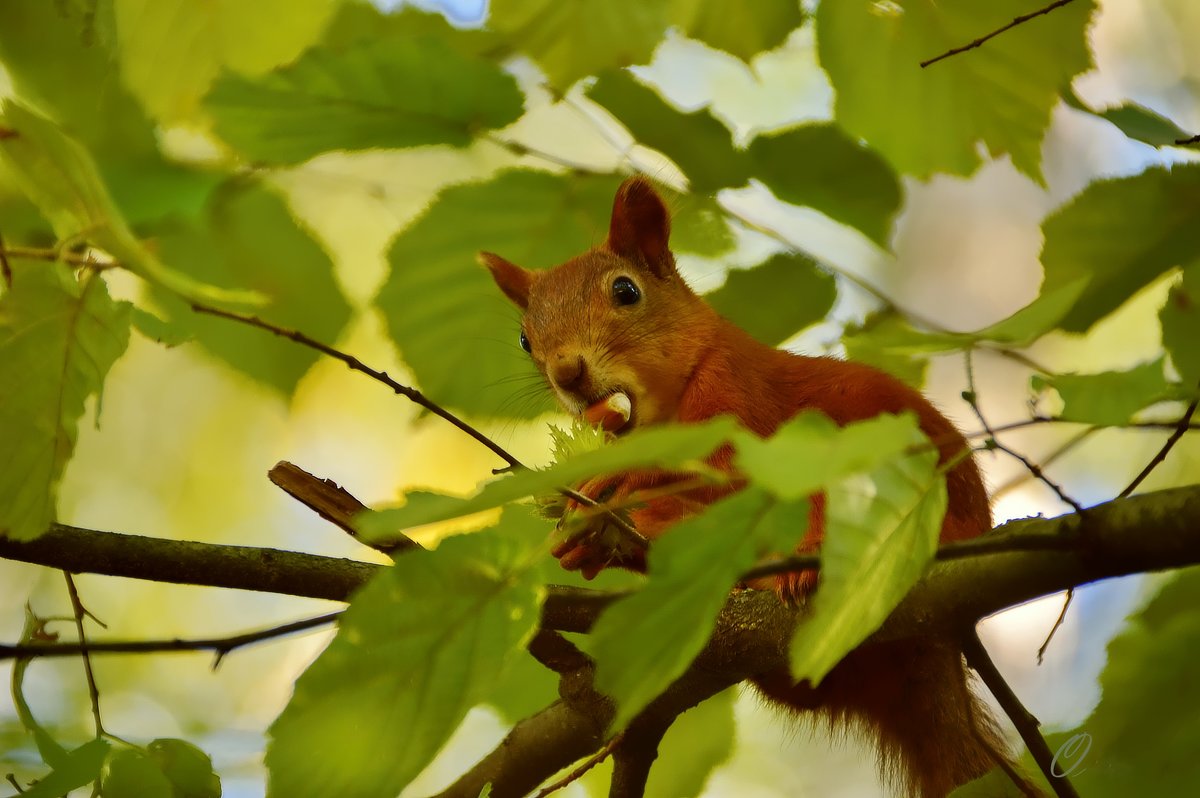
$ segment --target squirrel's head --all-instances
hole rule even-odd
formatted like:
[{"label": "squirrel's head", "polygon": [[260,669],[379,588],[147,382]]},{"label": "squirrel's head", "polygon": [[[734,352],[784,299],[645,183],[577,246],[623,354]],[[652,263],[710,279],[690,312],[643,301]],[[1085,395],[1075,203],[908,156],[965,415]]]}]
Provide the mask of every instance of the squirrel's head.
[{"label": "squirrel's head", "polygon": [[[505,295],[524,313],[519,339],[566,411],[603,423],[611,431],[624,432],[639,426],[675,419],[683,391],[704,347],[704,321],[711,312],[678,275],[669,245],[669,211],[648,180],[634,176],[622,183],[615,197],[608,236],[604,244],[546,271],[527,270],[489,252],[479,256]],[[624,418],[603,417],[606,404],[620,409]]]}]

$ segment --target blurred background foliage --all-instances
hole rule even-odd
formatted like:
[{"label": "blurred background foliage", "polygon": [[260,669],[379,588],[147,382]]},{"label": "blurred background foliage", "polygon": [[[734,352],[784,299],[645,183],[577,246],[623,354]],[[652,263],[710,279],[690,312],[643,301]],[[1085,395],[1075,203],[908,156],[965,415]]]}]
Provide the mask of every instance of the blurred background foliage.
[{"label": "blurred background foliage", "polygon": [[[1194,151],[1169,145],[1200,128],[1200,8],[1190,0],[1082,0],[925,71],[914,63],[969,41],[1030,9],[1018,2],[770,2],[493,0],[487,12],[465,1],[382,8],[351,0],[195,4],[174,0],[11,0],[0,6],[0,95],[9,98],[2,126],[17,129],[0,164],[0,234],[6,247],[65,249],[86,241],[132,266],[98,276],[115,299],[95,316],[116,342],[74,379],[78,411],[45,421],[78,441],[44,465],[45,431],[13,413],[19,391],[35,397],[39,353],[72,342],[47,339],[28,351],[8,340],[0,380],[0,432],[13,457],[0,486],[48,508],[2,519],[13,534],[36,535],[49,518],[98,529],[383,560],[279,493],[264,476],[282,458],[343,484],[367,504],[390,504],[414,487],[466,493],[490,473],[495,458],[457,430],[334,363],[272,336],[191,313],[189,300],[222,300],[221,288],[258,292],[258,315],[338,346],[466,416],[525,462],[545,463],[553,407],[517,344],[517,319],[473,259],[484,248],[531,267],[547,267],[603,239],[614,186],[632,167],[654,176],[668,191],[681,267],[694,286],[761,339],[812,354],[850,354],[920,384],[963,429],[975,431],[960,350],[979,339],[975,389],[981,410],[995,426],[1043,412],[1103,425],[1179,417],[1179,398],[1196,379],[1200,180]],[[96,658],[106,727],[127,739],[188,738],[212,755],[227,795],[262,794],[264,733],[328,634],[311,634],[237,652],[214,670],[202,654]],[[749,695],[725,696],[684,717],[665,744],[688,753],[654,773],[654,795],[876,795],[873,767],[852,742],[797,733]],[[984,640],[1031,709],[1050,729],[1074,729],[1094,711],[1108,642],[1162,578],[1131,578],[1082,590],[1040,667],[1034,653],[1059,612],[1061,597],[1017,608],[983,624]],[[80,575],[83,602],[120,638],[218,635],[327,610],[320,601]],[[1040,424],[1005,435],[1084,505],[1114,496],[1161,446],[1165,431]],[[39,720],[65,743],[88,740],[92,714],[78,660],[35,661],[23,681]],[[531,706],[478,707],[406,794],[428,794],[459,774]],[[0,560],[0,640],[20,637],[26,601],[43,617],[71,614],[60,574]],[[994,453],[981,456],[1000,520],[1066,509],[1019,464]],[[43,280],[46,302],[77,302],[67,266],[10,256],[16,288],[0,289],[17,309],[20,286]],[[27,781],[45,770],[8,704],[0,706],[0,770]],[[1186,587],[1176,587],[1113,644],[1138,662],[1174,606],[1187,613]],[[1200,443],[1188,435],[1142,489],[1200,482]],[[971,337],[1057,288],[1067,303],[997,332]],[[1185,627],[1145,667],[1175,667],[1195,631]],[[1169,712],[1174,682],[1139,699],[1141,718]],[[33,462],[46,469],[42,495],[30,498],[13,474]],[[1123,691],[1142,680],[1126,666],[1103,681]],[[1099,781],[1087,795],[1130,794],[1124,783]],[[603,767],[563,794],[603,788]],[[527,663],[508,678],[546,678]],[[1096,710],[1095,729],[1122,716]],[[711,773],[678,762],[710,761]]]}]

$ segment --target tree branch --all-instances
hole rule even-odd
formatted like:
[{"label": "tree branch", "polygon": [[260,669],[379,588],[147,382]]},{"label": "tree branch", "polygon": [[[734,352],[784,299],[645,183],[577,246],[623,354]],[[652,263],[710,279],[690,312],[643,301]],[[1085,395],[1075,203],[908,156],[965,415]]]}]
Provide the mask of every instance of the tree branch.
[{"label": "tree branch", "polygon": [[965,45],[951,49],[935,57],[920,62],[920,67],[925,68],[933,64],[950,57],[979,47],[991,39],[1011,29],[1027,22],[1041,15],[1047,14],[1074,1],[1072,0],[1057,0],[1048,5],[1035,11],[1017,17],[1007,24]]},{"label": "tree branch", "polygon": [[19,658],[48,658],[107,653],[153,653],[193,651],[211,651],[217,654],[214,669],[224,656],[240,647],[332,624],[342,615],[339,611],[263,629],[218,638],[88,642],[72,643],[30,643],[11,645],[0,644],[0,660]]}]

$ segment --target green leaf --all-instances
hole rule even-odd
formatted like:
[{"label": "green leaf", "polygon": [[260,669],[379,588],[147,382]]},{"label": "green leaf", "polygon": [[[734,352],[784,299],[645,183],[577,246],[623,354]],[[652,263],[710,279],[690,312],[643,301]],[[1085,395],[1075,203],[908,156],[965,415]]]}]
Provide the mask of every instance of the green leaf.
[{"label": "green leaf", "polygon": [[921,439],[913,414],[884,415],[840,427],[818,411],[804,411],[785,423],[771,438],[764,440],[748,436],[738,442],[735,460],[739,470],[750,476],[757,485],[786,501],[804,498],[825,486],[850,475],[880,468],[889,461],[902,456],[905,450]]},{"label": "green leaf", "polygon": [[171,782],[167,778],[155,760],[140,750],[132,749],[122,749],[113,752],[104,764],[102,775],[102,793],[105,798],[175,798]]},{"label": "green leaf", "polygon": [[[11,0],[0,5],[0,60],[13,82],[17,95],[45,112],[93,155],[113,199],[131,224],[176,213],[193,213],[217,179],[207,172],[165,161],[159,150],[154,126],[121,80],[112,47],[114,36],[111,4],[50,2],[38,0]],[[15,241],[11,227],[5,231]]]},{"label": "green leaf", "polygon": [[153,741],[147,746],[147,752],[173,787],[173,798],[220,798],[222,792],[220,779],[214,770],[211,759],[204,751],[187,741],[173,738],[161,738]]},{"label": "green leaf", "polygon": [[815,261],[801,254],[776,254],[762,264],[749,269],[729,271],[724,286],[704,296],[717,312],[762,342],[774,346],[807,327],[822,320],[831,309],[836,298],[836,282],[832,276],[818,267]]},{"label": "green leaf", "polygon": [[408,503],[398,507],[382,509],[359,517],[357,524],[360,533],[367,539],[386,538],[397,529],[406,529],[475,513],[534,495],[550,492],[561,486],[575,485],[589,477],[641,468],[655,467],[679,470],[702,467],[701,460],[726,442],[751,437],[740,432],[732,417],[723,416],[700,424],[676,425],[657,425],[636,430],[620,438],[611,445],[556,464],[548,469],[522,471],[507,475],[487,484],[475,495],[466,499],[444,495],[422,494],[416,502],[410,493]]},{"label": "green leaf", "polygon": [[542,588],[529,574],[531,558],[541,553],[545,535],[526,513],[507,514],[501,523],[519,525],[521,534],[497,534],[495,530],[445,539],[435,551],[403,556],[356,594],[342,620],[337,637],[298,680],[292,700],[272,726],[266,760],[269,773],[269,795],[297,798],[339,795],[394,796],[434,757],[471,707],[488,700],[515,658],[526,656],[523,647],[536,628]]},{"label": "green leaf", "polygon": [[432,37],[441,40],[465,55],[486,57],[499,55],[501,50],[498,38],[493,32],[474,28],[460,28],[452,26],[442,14],[423,11],[411,6],[393,6],[391,11],[385,12],[374,4],[360,0],[344,0],[323,34],[322,43],[331,49],[342,49],[353,46],[365,40]]},{"label": "green leaf", "polygon": [[961,333],[928,332],[918,330],[894,313],[878,314],[857,330],[848,330],[845,338],[848,354],[852,348],[873,354],[877,357],[904,357],[925,355],[968,348],[980,342],[993,342],[1013,347],[1025,347],[1056,327],[1060,320],[1069,312],[1088,285],[1088,278],[1082,277],[1058,286],[1043,286],[1043,291],[1034,301],[1005,319],[975,332]]},{"label": "green leaf", "polygon": [[700,515],[677,524],[648,551],[648,581],[642,589],[608,608],[595,625],[587,643],[587,651],[596,661],[596,688],[616,702],[618,711],[612,728],[621,730],[634,716],[684,672],[710,636],[715,619],[737,577],[760,557],[781,550],[790,550],[803,535],[807,523],[808,503],[805,499],[781,505],[763,491],[753,487],[717,503]]},{"label": "green leaf", "polygon": [[491,63],[464,55],[437,38],[369,40],[341,51],[313,49],[292,64],[254,80],[232,73],[222,75],[205,101],[219,135],[251,160],[279,164],[296,164],[324,151],[411,147],[436,144],[467,145],[480,133],[509,124],[521,116],[524,101],[513,77]]},{"label": "green leaf", "polygon": [[1194,387],[1200,384],[1200,288],[1200,265],[1193,265],[1183,272],[1182,278],[1172,289],[1160,313],[1164,345],[1171,357],[1171,361],[1185,386]]},{"label": "green leaf", "polygon": [[896,377],[912,387],[920,389],[924,386],[929,362],[927,357],[919,354],[906,354],[893,351],[875,339],[880,337],[886,340],[889,330],[905,323],[896,314],[885,310],[868,316],[861,325],[845,327],[842,343],[847,360],[871,365]]},{"label": "green leaf", "polygon": [[112,0],[122,80],[155,116],[165,122],[181,121],[194,113],[199,100],[222,68],[253,75],[292,61],[318,37],[338,3],[334,0],[260,0],[250,3],[229,0],[195,3],[183,0]]},{"label": "green leaf", "polygon": [[1099,425],[1116,426],[1128,423],[1136,412],[1157,402],[1172,398],[1171,388],[1165,379],[1162,357],[1125,371],[1114,371],[1095,374],[1071,374],[1051,376],[1034,375],[1031,379],[1031,388],[1038,393],[1050,387],[1057,391],[1064,404],[1063,410],[1056,415],[1066,420]]},{"label": "green leaf", "polygon": [[[215,193],[204,215],[195,221],[175,220],[156,227],[155,235],[162,259],[175,269],[207,284],[255,289],[267,302],[256,314],[271,323],[298,330],[319,341],[333,345],[350,318],[351,309],[334,276],[334,266],[327,252],[293,216],[281,197],[259,182],[232,182]],[[160,291],[156,297],[168,316],[173,335],[194,338],[208,350],[242,372],[288,396],[319,354],[294,342],[225,319],[194,313],[188,304]]]},{"label": "green leaf", "polygon": [[1115,126],[1129,138],[1157,147],[1176,145],[1179,141],[1192,137],[1189,133],[1180,128],[1176,123],[1152,110],[1135,102],[1129,102],[1116,106],[1100,110],[1095,110],[1082,101],[1069,87],[1063,94],[1064,101],[1071,107],[1106,120]]},{"label": "green leaf", "polygon": [[1019,170],[1041,183],[1041,144],[1062,86],[1091,66],[1086,32],[1096,4],[1091,0],[1073,3],[1015,28],[973,50],[921,69],[918,64],[1009,23],[1013,18],[1031,10],[1026,0],[1000,0],[984,3],[968,0],[876,2],[823,2],[816,11],[819,58],[836,91],[835,116],[851,135],[863,138],[888,159],[898,172],[926,178],[938,171],[967,176],[980,164],[979,141],[994,157],[1008,153]]},{"label": "green leaf", "polygon": [[647,63],[669,25],[667,7],[670,0],[582,0],[566,3],[555,0],[491,0],[487,24],[505,38],[511,46],[533,58],[546,73],[552,86],[562,92],[579,79],[612,68]]},{"label": "green leaf", "polygon": [[[934,555],[947,502],[946,481],[937,466],[937,453],[933,450],[889,459],[869,474],[851,477],[826,489],[825,536],[821,550],[821,582],[812,600],[813,614],[799,626],[790,646],[792,671],[797,680],[809,679],[815,684],[882,623],[920,576]],[[927,442],[923,435],[912,434],[910,445]]]},{"label": "green leaf", "polygon": [[127,347],[130,327],[130,305],[111,301],[102,277],[87,271],[79,282],[68,268],[62,265],[13,261],[13,288],[0,296],[0,385],[21,386],[21,390],[0,390],[0,440],[4,440],[5,457],[0,459],[0,532],[18,540],[29,540],[45,532],[54,518],[58,484],[76,442],[78,422],[84,411],[85,400],[93,394],[99,396],[107,371]]},{"label": "green leaf", "polygon": [[38,207],[50,222],[60,239],[68,242],[89,241],[114,256],[122,266],[148,280],[184,297],[220,303],[247,303],[257,301],[257,296],[248,292],[220,290],[193,280],[166,267],[139,242],[114,204],[90,154],[51,121],[11,100],[3,100],[0,121],[0,161],[17,185]]},{"label": "green leaf", "polygon": [[1155,167],[1133,177],[1095,182],[1045,220],[1042,227],[1045,243],[1040,257],[1045,271],[1042,294],[1086,278],[1088,282],[1077,302],[1060,324],[1068,332],[1083,332],[1172,267],[1185,265],[1200,258],[1200,225],[1196,224],[1195,208],[1200,207],[1200,164],[1177,164],[1170,168]]},{"label": "green leaf", "polygon": [[94,739],[65,754],[65,759],[54,767],[50,773],[39,779],[37,783],[20,794],[21,798],[58,798],[97,779],[109,753],[110,745],[105,739]]},{"label": "green leaf", "polygon": [[583,251],[607,230],[612,201],[620,179],[614,176],[558,175],[528,171],[508,171],[487,182],[452,187],[443,192],[425,214],[395,238],[388,255],[391,271],[376,300],[393,338],[424,391],[444,405],[479,415],[531,417],[549,408],[549,399],[525,408],[512,403],[514,375],[526,374],[530,380],[541,379],[517,344],[518,316],[476,260],[478,251],[493,251],[527,268],[549,268]]},{"label": "green leaf", "polygon": [[792,204],[812,207],[837,221],[859,230],[882,247],[887,248],[892,221],[901,203],[901,190],[897,177],[884,159],[851,138],[836,124],[808,124],[756,137],[747,152],[752,175],[760,180],[780,199]]},{"label": "green leaf", "polygon": [[660,744],[657,758],[650,774],[644,794],[646,798],[683,798],[700,795],[711,774],[731,756],[735,742],[735,727],[734,706],[737,690],[729,689],[705,701],[677,718]]},{"label": "green leaf", "polygon": [[736,241],[727,220],[727,215],[715,199],[709,196],[691,193],[678,193],[660,185],[659,189],[672,212],[670,242],[672,251],[696,254],[702,257],[714,258],[727,253],[734,249]]},{"label": "green leaf", "polygon": [[1200,684],[1195,677],[1195,652],[1200,645],[1200,615],[1194,611],[1200,604],[1200,570],[1193,568],[1177,573],[1142,611],[1130,618],[1125,629],[1109,643],[1107,664],[1100,678],[1102,698],[1088,719],[1076,730],[1047,739],[1051,749],[1057,751],[1073,737],[1079,737],[1070,756],[1060,756],[1060,761],[1080,794],[1095,798],[1115,798],[1132,795],[1188,795],[1200,781],[1200,760],[1195,755],[1196,740],[1200,739],[1200,717],[1188,709],[1200,705]]},{"label": "green leaf", "polygon": [[629,72],[605,72],[587,92],[590,98],[604,107],[622,123],[639,143],[660,151],[671,159],[687,175],[693,191],[704,194],[713,193],[724,187],[739,187],[746,184],[749,174],[745,153],[734,149],[730,130],[707,110],[684,113],[667,103],[657,92],[634,79]]},{"label": "green leaf", "polygon": [[791,32],[803,23],[805,16],[799,0],[758,0],[752,4],[737,0],[673,0],[670,11],[673,22],[689,37],[703,42],[714,48],[728,52],[749,63],[754,55],[760,52],[773,49],[783,43]]}]

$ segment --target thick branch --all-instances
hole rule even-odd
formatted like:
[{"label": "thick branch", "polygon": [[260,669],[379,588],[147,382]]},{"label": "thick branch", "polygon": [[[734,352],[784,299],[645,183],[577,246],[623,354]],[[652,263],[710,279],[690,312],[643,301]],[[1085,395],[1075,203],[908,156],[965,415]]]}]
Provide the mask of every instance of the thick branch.
[{"label": "thick branch", "polygon": [[249,590],[340,601],[344,601],[383,566],[368,563],[274,549],[213,544],[154,538],[93,530],[55,524],[49,532],[32,541],[20,542],[0,536],[0,557],[62,569],[74,573],[92,573],[174,583]]}]

